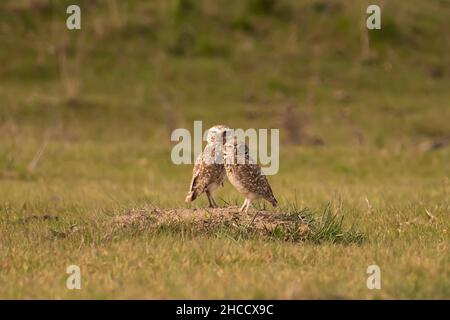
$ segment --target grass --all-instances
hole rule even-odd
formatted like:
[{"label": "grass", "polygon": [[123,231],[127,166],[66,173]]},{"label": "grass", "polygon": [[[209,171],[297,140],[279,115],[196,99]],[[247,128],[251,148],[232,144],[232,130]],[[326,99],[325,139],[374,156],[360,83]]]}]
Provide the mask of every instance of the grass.
[{"label": "grass", "polygon": [[[3,1],[0,5],[0,58],[5,62],[0,69],[0,298],[300,298],[419,299],[450,298],[450,202],[450,147],[425,148],[449,136],[450,64],[445,31],[449,29],[448,5],[442,1],[382,2],[382,30],[368,33],[370,48],[363,48],[360,20],[368,2],[284,1],[113,1],[107,4],[82,0],[82,32],[65,32],[65,1]],[[232,214],[243,199],[228,183],[216,193],[223,210],[205,211],[207,201],[202,197],[191,204],[183,203],[190,179],[191,165],[175,166],[170,162],[170,131],[180,126],[192,129],[193,120],[203,120],[204,129],[218,123],[245,128],[280,128],[280,172],[268,178],[281,207],[274,211],[262,202],[255,204],[260,213],[251,224],[252,216]],[[73,263],[81,267],[82,290],[66,290],[66,268]],[[368,290],[366,268],[374,263],[381,267],[382,290]],[[176,217],[187,212],[188,220]]]}]

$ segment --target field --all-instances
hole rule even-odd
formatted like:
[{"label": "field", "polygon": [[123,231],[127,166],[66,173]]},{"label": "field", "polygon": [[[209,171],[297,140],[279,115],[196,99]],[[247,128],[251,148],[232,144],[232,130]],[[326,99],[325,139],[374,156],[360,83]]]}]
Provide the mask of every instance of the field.
[{"label": "field", "polygon": [[[247,0],[243,1],[84,1],[9,0],[0,2],[0,244],[0,299],[117,299],[121,298],[240,299],[450,299],[450,35],[450,1]],[[280,128],[280,172],[268,178],[280,205],[275,210],[261,200],[248,215],[236,213],[244,198],[228,183],[216,193],[220,209],[208,209],[205,196],[190,204],[185,203],[193,166],[172,164],[170,133],[176,128],[193,129],[193,120],[202,120],[204,130],[218,123],[237,128]],[[382,30],[365,29],[366,7],[374,2],[382,7]],[[78,3],[82,11],[82,29],[69,31],[65,26],[67,5]],[[66,289],[67,266],[80,266],[82,289]],[[377,264],[381,271],[381,289],[368,290],[366,269]]]}]

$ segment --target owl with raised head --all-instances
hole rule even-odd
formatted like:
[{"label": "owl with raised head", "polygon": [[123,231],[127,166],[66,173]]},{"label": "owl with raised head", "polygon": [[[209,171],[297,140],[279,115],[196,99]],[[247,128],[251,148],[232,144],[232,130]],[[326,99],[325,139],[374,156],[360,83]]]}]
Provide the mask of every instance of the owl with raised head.
[{"label": "owl with raised head", "polygon": [[223,158],[223,144],[222,142],[223,132],[229,128],[222,125],[216,125],[208,130],[207,140],[207,144],[204,150],[198,157],[194,165],[192,178],[189,191],[185,201],[188,202],[192,202],[203,193],[205,193],[208,199],[209,207],[216,207],[218,206],[213,197],[213,192],[220,186],[222,186],[226,175]]}]

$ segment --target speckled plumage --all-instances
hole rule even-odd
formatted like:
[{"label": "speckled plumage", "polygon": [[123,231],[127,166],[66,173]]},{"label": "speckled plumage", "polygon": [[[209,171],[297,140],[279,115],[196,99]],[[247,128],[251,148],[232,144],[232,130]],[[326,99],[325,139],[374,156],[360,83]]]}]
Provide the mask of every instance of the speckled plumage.
[{"label": "speckled plumage", "polygon": [[227,127],[219,125],[211,128],[208,130],[207,144],[204,150],[198,157],[193,169],[193,174],[188,194],[185,200],[186,202],[190,202],[194,200],[204,192],[205,192],[208,198],[210,208],[211,207],[218,207],[213,197],[213,192],[220,186],[222,186],[226,175],[223,163],[222,147],[221,140],[216,137],[222,137],[222,133]]},{"label": "speckled plumage", "polygon": [[274,207],[277,205],[277,201],[274,196],[271,188],[266,176],[261,171],[261,167],[250,157],[248,147],[242,142],[237,142],[234,138],[233,140],[224,144],[224,164],[227,177],[231,184],[242,194],[246,197],[240,211],[245,210],[247,213],[252,201],[259,198],[263,198],[271,203]]}]

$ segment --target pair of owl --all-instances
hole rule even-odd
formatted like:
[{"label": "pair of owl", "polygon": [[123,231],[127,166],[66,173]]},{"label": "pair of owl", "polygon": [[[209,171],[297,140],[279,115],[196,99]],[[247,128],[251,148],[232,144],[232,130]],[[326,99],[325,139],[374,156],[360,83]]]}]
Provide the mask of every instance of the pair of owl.
[{"label": "pair of owl", "polygon": [[207,140],[207,144],[204,150],[198,157],[194,166],[192,178],[189,191],[185,201],[190,202],[194,200],[204,192],[208,199],[210,207],[218,207],[213,197],[213,192],[220,186],[222,186],[226,175],[229,181],[241,194],[245,196],[245,200],[239,211],[243,211],[247,212],[252,202],[257,199],[262,198],[268,201],[276,208],[277,203],[266,176],[261,172],[261,168],[249,155],[249,151],[248,146],[244,143],[231,136],[232,132],[228,127],[221,125],[216,125],[208,130]]}]

